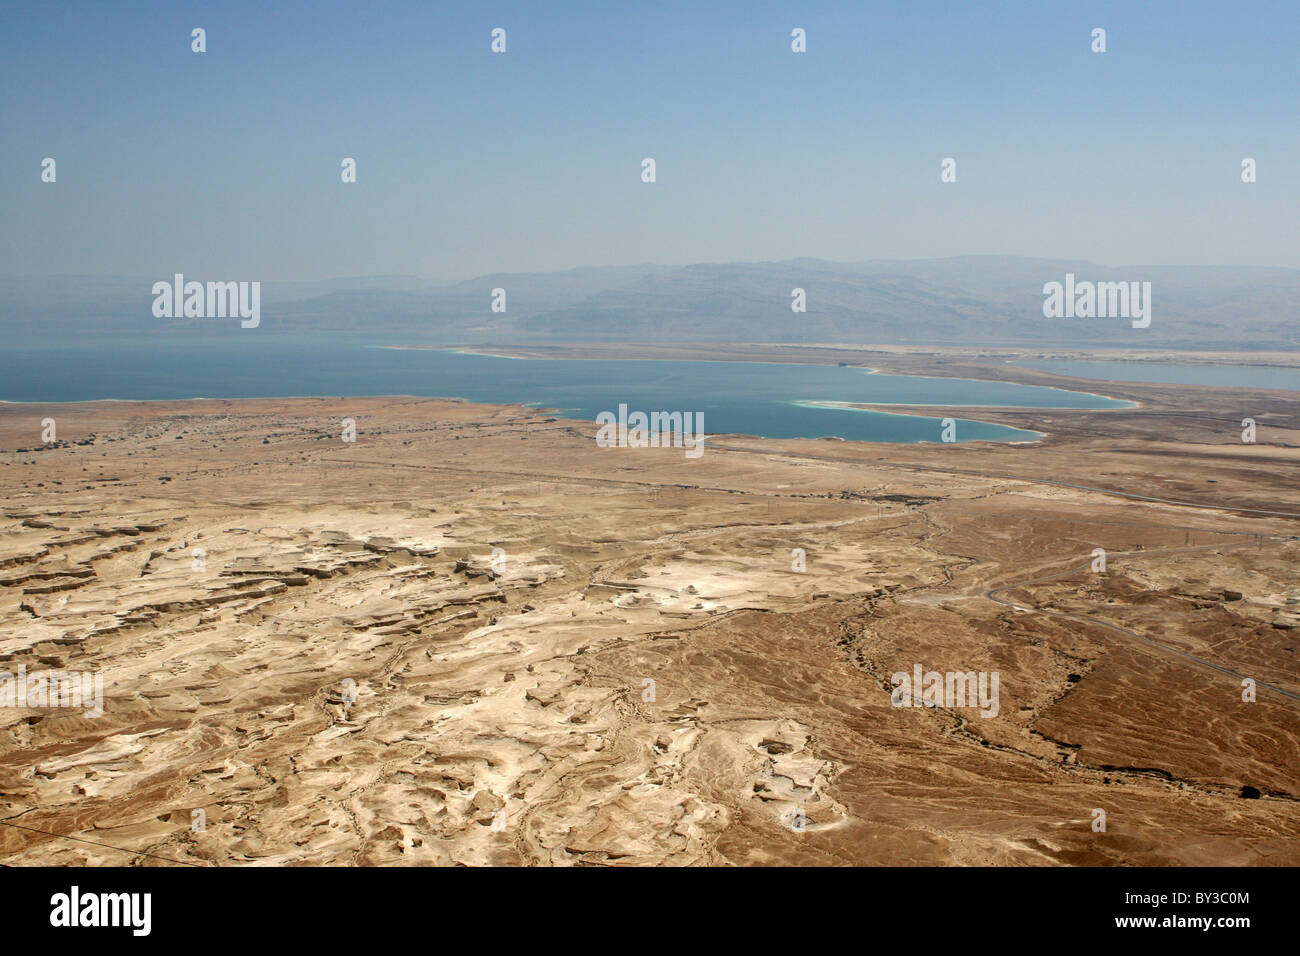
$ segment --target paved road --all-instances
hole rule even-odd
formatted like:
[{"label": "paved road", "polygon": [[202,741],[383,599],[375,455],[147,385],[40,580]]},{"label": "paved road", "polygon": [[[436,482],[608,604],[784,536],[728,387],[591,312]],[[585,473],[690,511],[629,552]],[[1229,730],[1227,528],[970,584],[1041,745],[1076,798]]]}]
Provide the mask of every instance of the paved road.
[{"label": "paved road", "polygon": [[[867,465],[877,464],[921,471],[956,474],[1048,485],[1182,507],[1293,518],[1300,518],[1300,513],[1295,513],[1237,507],[1231,505],[1181,501],[1047,479],[886,461],[864,461],[857,459],[776,451],[745,446],[713,444],[709,447],[722,450]],[[1004,592],[1070,576],[1090,569],[1092,561],[1060,573],[987,590],[984,597],[999,604],[1018,610],[1102,627],[1190,663],[1229,675],[1240,680],[1250,676],[1161,643],[1135,631],[1101,619],[1025,606],[999,596]],[[1110,557],[1145,556],[1213,550],[1222,546],[1201,546],[1190,548],[1168,549],[1116,553]],[[1257,686],[1294,701],[1300,701],[1300,694],[1253,678]],[[1293,539],[1298,536],[1264,535],[1261,537]]]},{"label": "paved road", "polygon": [[942,466],[930,466],[881,460],[867,460],[843,457],[780,451],[728,444],[708,443],[706,447],[719,450],[862,465],[868,467],[876,465],[927,472],[954,474],[1046,485],[1085,491],[1128,499],[1199,509],[1292,518],[1300,518],[1299,513],[1240,507],[1227,503],[1211,503],[1195,502],[1144,495],[1112,489],[1035,477],[968,470]]},{"label": "paved road", "polygon": [[[1080,566],[1055,574],[1032,579],[987,590],[984,597],[999,604],[1018,610],[1102,627],[1181,659],[1234,677],[1240,680],[1250,676],[1161,643],[1133,630],[1098,618],[1030,607],[1000,596],[1004,592],[1069,577],[1089,570],[1092,566],[1090,561]],[[1204,546],[1193,548],[1169,549],[1126,552],[1109,555],[1108,559],[1138,555],[1145,557],[1161,554],[1185,553],[1204,550],[1216,550],[1219,546]],[[1300,694],[1254,678],[1258,686],[1295,701],[1300,701]]]}]

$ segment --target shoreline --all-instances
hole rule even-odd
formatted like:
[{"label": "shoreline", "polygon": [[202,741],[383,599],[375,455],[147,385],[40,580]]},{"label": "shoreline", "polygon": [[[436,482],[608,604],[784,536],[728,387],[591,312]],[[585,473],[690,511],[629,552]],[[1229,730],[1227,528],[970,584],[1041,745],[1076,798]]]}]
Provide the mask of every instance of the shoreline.
[{"label": "shoreline", "polygon": [[[265,401],[281,399],[387,398],[402,397],[417,399],[427,398],[471,401],[458,396],[416,395],[405,393],[371,393],[363,395],[331,394],[208,396],[197,395],[173,398],[131,398],[111,397],[65,400],[22,400],[0,399],[0,405],[62,405],[101,402]],[[1085,395],[1107,401],[1122,403],[1117,408],[1136,407],[1140,404],[1130,399],[1058,385],[1037,385],[1005,379],[894,371],[872,366],[843,364],[839,367],[852,368],[870,375],[943,379],[961,382],[1019,385],[1052,389],[1063,393]],[[436,346],[400,346],[368,344],[361,347],[397,351],[436,351],[517,361],[614,361],[606,356],[569,357],[498,354],[470,349]],[[1045,409],[1078,411],[1103,409],[1069,406],[1035,406],[957,403],[916,403],[860,403],[866,405],[885,405],[903,407],[1022,409]],[[616,360],[644,362],[719,362],[739,364],[778,365],[829,364],[825,363],[798,363],[755,359],[651,357],[633,357]],[[539,402],[480,402],[472,404],[502,405],[535,405]],[[1068,377],[1029,368],[1033,372],[1060,378]],[[1127,383],[1132,384],[1162,384],[1158,383]]]},{"label": "shoreline", "polygon": [[[637,352],[637,361],[728,361],[758,364],[813,364],[851,368],[867,373],[1044,387],[1112,402],[1110,406],[1092,407],[852,402],[804,405],[825,411],[856,410],[934,419],[954,417],[986,425],[1003,426],[1041,437],[1032,439],[990,440],[990,445],[1056,444],[1140,434],[1164,442],[1172,434],[1196,435],[1195,441],[1217,442],[1226,435],[1239,436],[1241,416],[1250,414],[1270,436],[1268,443],[1300,447],[1300,396],[1291,391],[1230,386],[1130,382],[1114,383],[1108,394],[1089,390],[1096,382],[1007,364],[976,364],[950,352],[927,351],[924,356],[909,357],[894,351],[890,361],[877,349],[871,365],[857,364],[866,355],[841,351],[802,352],[793,362],[775,360],[768,347],[722,347],[707,359],[682,359],[680,350],[630,345],[619,350]],[[471,401],[456,395],[419,395],[403,392],[381,394],[155,398],[103,398],[56,401],[0,400],[0,408],[9,417],[26,414],[25,410],[48,406],[52,411],[76,406],[127,409],[138,404],[131,417],[164,409],[175,416],[219,410],[232,414],[255,406],[275,415],[290,405],[307,413],[319,406],[321,414],[331,414],[344,403],[363,403],[372,408],[391,403],[443,403],[469,410],[520,408],[531,414],[555,417],[579,425],[588,421],[542,400],[513,402]],[[871,441],[834,435],[818,435],[805,440],[838,439],[863,448],[914,444],[906,441]],[[439,346],[435,350],[477,355],[473,350]],[[1231,422],[1222,409],[1244,408]],[[615,357],[592,352],[584,350],[588,359]],[[537,356],[515,355],[516,360]],[[398,350],[396,346],[373,346]]]},{"label": "shoreline", "polygon": [[[617,356],[598,354],[578,354],[579,350],[610,347],[608,342],[582,345],[518,346],[511,355],[473,348],[428,345],[373,346],[398,351],[437,351],[513,360],[570,361],[702,362],[765,365],[836,365],[873,374],[1040,387],[1076,394],[1083,394],[1121,404],[1109,409],[1078,409],[1067,406],[954,405],[915,403],[887,403],[922,407],[1048,409],[1102,411],[1144,407],[1140,400],[1093,390],[1090,385],[1113,386],[1112,391],[1136,387],[1215,389],[1295,395],[1295,390],[1209,383],[1186,383],[1084,378],[1016,363],[1030,361],[1113,361],[1178,367],[1181,357],[1207,353],[1161,353],[1167,361],[1142,358],[1114,358],[1091,352],[1053,360],[1036,356],[1005,359],[1007,353],[967,355],[964,346],[945,351],[915,347],[885,346],[753,344],[719,346],[731,350],[783,348],[831,352],[840,350],[882,353],[902,358],[935,360],[928,366],[914,372],[880,365],[861,365],[829,358],[803,362],[726,355],[704,358],[676,354]],[[995,370],[1012,369],[1034,379],[1048,378],[1048,382],[977,376],[970,373],[952,374],[940,363],[972,359],[1002,359],[995,364],[975,362],[969,368],[995,374]],[[1243,362],[1187,361],[1187,365],[1203,364],[1208,367],[1236,368],[1253,366],[1283,369],[1300,368],[1300,357],[1295,365]],[[635,344],[621,347],[631,350],[671,351],[674,347]],[[531,354],[541,348],[575,353],[554,355]]]},{"label": "shoreline", "polygon": [[[526,403],[474,402],[458,397],[393,394],[356,396],[290,396],[223,398],[196,397],[173,399],[100,399],[57,402],[23,402],[0,399],[0,409],[48,406],[162,404],[188,405],[193,403],[210,402],[245,405],[278,401],[299,402],[379,401],[402,400],[455,403],[470,408],[518,408],[577,424],[593,424],[587,419],[570,417],[561,413],[568,410],[533,402]],[[870,446],[883,444],[906,445],[927,443],[926,439],[911,441],[869,441],[835,435],[776,437],[754,433],[734,431],[710,432],[708,437],[744,436],[766,441],[810,441],[833,440]],[[804,403],[794,401],[785,403],[804,407],[848,410],[934,420],[934,415],[918,415],[878,411],[875,407],[855,406],[848,403]],[[958,420],[996,427],[1012,428],[1038,435],[1037,439],[1017,439],[1013,440],[981,439],[957,444],[972,444],[978,442],[997,444],[1034,444],[1047,437],[1045,433],[978,419],[962,418]],[[916,405],[911,407],[952,408],[958,410],[977,407],[1016,409],[1011,406],[930,406]]]},{"label": "shoreline", "polygon": [[[916,415],[904,412],[896,413],[883,410],[889,407],[941,408],[945,406],[906,405],[884,406],[842,402],[791,401],[786,403],[799,407],[841,410],[935,420],[933,415]],[[977,439],[974,441],[988,441],[1000,444],[1034,444],[1048,437],[1046,433],[979,419],[967,418],[958,418],[954,420],[993,427],[1008,428],[1037,436],[1031,439],[1019,439],[1003,441],[996,439]],[[1002,406],[951,406],[957,408],[1000,407]],[[915,442],[909,442],[904,444],[927,443],[926,438]],[[836,437],[843,441],[857,441],[836,436],[821,436],[825,437]]]}]

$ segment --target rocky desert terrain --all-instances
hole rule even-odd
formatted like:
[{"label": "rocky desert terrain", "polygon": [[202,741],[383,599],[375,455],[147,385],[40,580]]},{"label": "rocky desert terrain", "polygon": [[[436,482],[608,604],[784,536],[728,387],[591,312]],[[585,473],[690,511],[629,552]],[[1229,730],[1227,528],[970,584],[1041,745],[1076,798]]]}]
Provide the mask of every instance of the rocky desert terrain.
[{"label": "rocky desert terrain", "polygon": [[[1105,390],[1139,406],[1104,412],[968,409],[960,414],[1046,432],[1036,445],[879,445],[712,435],[698,460],[677,449],[597,448],[593,426],[533,409],[403,397],[0,406],[0,672],[94,672],[103,675],[102,716],[71,706],[0,706],[0,862],[9,865],[618,865],[873,864],[1295,865],[1300,863],[1300,395],[1129,383]],[[972,706],[895,706],[892,674],[923,672],[998,674],[996,715]],[[941,374],[986,374],[977,357],[801,351],[803,357]],[[999,378],[1070,385],[1043,372],[999,370]],[[1257,443],[1241,442],[1241,418],[1260,422]],[[43,419],[55,419],[57,440],[42,442]]]}]

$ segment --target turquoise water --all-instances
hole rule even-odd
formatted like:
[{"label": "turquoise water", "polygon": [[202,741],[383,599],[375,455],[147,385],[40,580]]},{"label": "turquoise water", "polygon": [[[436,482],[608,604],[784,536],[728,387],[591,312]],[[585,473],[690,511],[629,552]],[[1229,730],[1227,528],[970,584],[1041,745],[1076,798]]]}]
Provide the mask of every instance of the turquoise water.
[{"label": "turquoise water", "polygon": [[1016,362],[1015,365],[1066,375],[1102,381],[1110,381],[1242,387],[1300,391],[1300,369],[1263,366],[1228,366],[1174,365],[1159,363],[1100,361],[1035,361]]},{"label": "turquoise water", "polygon": [[[941,440],[941,419],[813,406],[809,402],[829,402],[1101,408],[1124,407],[1127,403],[1087,393],[995,382],[873,374],[850,367],[722,362],[602,360],[519,360],[439,351],[384,348],[344,339],[304,343],[250,332],[242,335],[6,349],[0,356],[0,399],[8,401],[61,402],[112,399],[144,400],[242,397],[408,395],[458,397],[475,402],[532,404],[555,409],[564,417],[594,421],[596,414],[626,404],[630,410],[702,412],[705,434],[740,433],[778,438],[833,437],[863,441],[913,442]],[[957,441],[1034,441],[1037,433],[986,423],[958,420]]]}]

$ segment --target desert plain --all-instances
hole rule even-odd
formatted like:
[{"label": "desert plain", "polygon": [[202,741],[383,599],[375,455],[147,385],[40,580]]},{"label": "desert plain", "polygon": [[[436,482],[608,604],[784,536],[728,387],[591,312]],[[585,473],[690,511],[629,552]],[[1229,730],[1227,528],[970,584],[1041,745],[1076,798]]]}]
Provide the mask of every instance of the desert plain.
[{"label": "desert plain", "polygon": [[[825,348],[713,349],[708,357],[860,364],[895,372],[1000,379],[1102,391],[1136,405],[1112,410],[910,408],[909,413],[995,421],[1044,433],[1036,444],[875,444],[711,434],[697,460],[676,449],[597,448],[594,425],[533,408],[411,397],[0,405],[0,671],[102,673],[103,715],[71,707],[0,706],[0,862],[9,865],[1293,865],[1300,863],[1300,394],[1278,391],[1083,381],[995,364],[1002,357],[978,351]],[[996,715],[969,706],[895,707],[892,674],[925,671],[999,674]],[[56,420],[57,441],[41,441],[44,418]],[[1242,441],[1242,419],[1258,423],[1255,442]]]}]

